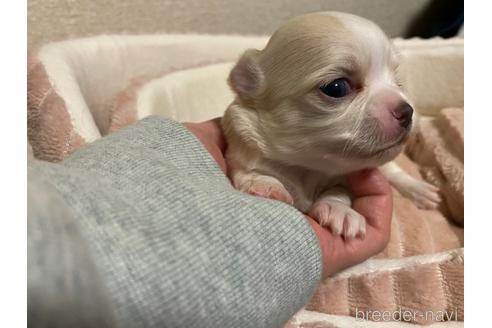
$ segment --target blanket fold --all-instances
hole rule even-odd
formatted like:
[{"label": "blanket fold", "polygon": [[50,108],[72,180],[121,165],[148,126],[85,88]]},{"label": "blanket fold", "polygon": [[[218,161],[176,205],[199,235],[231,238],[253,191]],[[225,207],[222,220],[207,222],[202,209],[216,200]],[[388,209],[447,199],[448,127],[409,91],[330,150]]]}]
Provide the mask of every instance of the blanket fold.
[{"label": "blanket fold", "polygon": [[434,118],[425,118],[421,120],[416,133],[407,146],[407,152],[421,167],[421,171],[426,180],[439,187],[440,191],[444,198],[445,204],[444,210],[457,224],[464,225],[464,112],[462,108],[445,108]]}]

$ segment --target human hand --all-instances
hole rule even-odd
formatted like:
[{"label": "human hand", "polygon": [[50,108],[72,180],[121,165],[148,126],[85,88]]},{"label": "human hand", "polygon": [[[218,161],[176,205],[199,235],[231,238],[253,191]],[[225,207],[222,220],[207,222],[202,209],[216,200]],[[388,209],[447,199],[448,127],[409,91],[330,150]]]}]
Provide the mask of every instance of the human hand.
[{"label": "human hand", "polygon": [[[321,250],[323,262],[323,277],[329,276],[343,269],[361,262],[383,250],[389,241],[392,212],[392,194],[390,185],[381,173],[376,168],[351,174],[347,178],[350,189],[354,197],[352,207],[367,219],[366,234],[364,239],[358,238],[347,240],[340,236],[333,235],[331,231],[321,226],[313,219],[306,216],[318,239]],[[185,127],[189,129],[203,144],[225,174],[227,171],[224,155],[226,148],[226,143],[220,125],[220,118],[201,123],[184,123]]]},{"label": "human hand", "polygon": [[393,204],[392,201],[392,191],[388,182],[378,169],[369,169],[350,174],[347,178],[350,190],[353,196],[352,208],[365,217],[366,221],[366,233],[363,239],[359,238],[345,239],[341,236],[332,235],[331,231],[321,226],[313,218],[307,217],[315,232],[318,238],[322,252],[323,260],[323,276],[326,277],[353,265],[357,264],[382,251],[388,243],[390,235]]}]

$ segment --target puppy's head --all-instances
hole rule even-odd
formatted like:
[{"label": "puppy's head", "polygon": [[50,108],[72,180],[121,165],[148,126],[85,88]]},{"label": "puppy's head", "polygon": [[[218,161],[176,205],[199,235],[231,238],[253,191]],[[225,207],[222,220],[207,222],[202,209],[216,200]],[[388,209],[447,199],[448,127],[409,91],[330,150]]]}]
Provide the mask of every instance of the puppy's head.
[{"label": "puppy's head", "polygon": [[292,19],[274,33],[264,50],[247,50],[230,73],[229,82],[236,94],[239,103],[256,111],[258,118],[257,129],[267,147],[268,157],[289,163],[323,169],[327,162],[349,170],[380,165],[392,159],[399,153],[412,125],[412,109],[394,77],[398,63],[395,52],[387,37],[374,23],[353,15],[338,13],[314,13]]}]

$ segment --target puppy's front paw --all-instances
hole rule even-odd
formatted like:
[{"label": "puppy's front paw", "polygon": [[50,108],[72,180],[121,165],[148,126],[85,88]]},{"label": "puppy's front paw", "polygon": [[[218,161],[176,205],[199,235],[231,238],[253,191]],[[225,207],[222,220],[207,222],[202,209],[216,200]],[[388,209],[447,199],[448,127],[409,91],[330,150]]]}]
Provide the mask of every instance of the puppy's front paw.
[{"label": "puppy's front paw", "polygon": [[324,200],[324,201],[317,202],[313,205],[308,214],[323,226],[328,226],[335,235],[339,235],[341,234],[347,239],[351,239],[358,236],[364,238],[366,231],[366,221],[364,217],[344,203],[333,201],[328,201]]},{"label": "puppy's front paw", "polygon": [[288,204],[293,205],[294,202],[292,197],[280,181],[272,177],[264,176],[258,176],[253,178],[252,178],[245,181],[240,185],[238,189],[242,191],[246,192],[252,195],[276,200],[281,201]]},{"label": "puppy's front paw", "polygon": [[439,188],[433,185],[421,180],[413,179],[399,189],[400,193],[405,197],[413,201],[415,205],[419,208],[424,209],[436,209],[441,201],[441,198],[439,194]]}]

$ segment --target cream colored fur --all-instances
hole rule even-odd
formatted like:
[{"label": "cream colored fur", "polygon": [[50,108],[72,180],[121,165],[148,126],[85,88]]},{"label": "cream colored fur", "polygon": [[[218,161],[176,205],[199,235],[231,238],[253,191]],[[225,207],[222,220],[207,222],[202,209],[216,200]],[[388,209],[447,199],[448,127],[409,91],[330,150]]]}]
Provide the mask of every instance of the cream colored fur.
[{"label": "cream colored fur", "polygon": [[[292,19],[274,33],[266,47],[262,51],[251,49],[246,51],[231,72],[229,82],[237,96],[224,115],[222,123],[229,147],[226,155],[230,177],[237,189],[259,196],[280,200],[293,205],[316,219],[322,224],[330,227],[333,232],[349,238],[365,235],[365,219],[351,208],[351,199],[344,183],[344,175],[361,169],[381,166],[391,161],[400,152],[409,133],[409,127],[400,124],[394,113],[401,105],[409,101],[399,85],[396,75],[399,60],[398,55],[385,35],[374,23],[353,15],[338,13],[315,13]],[[395,187],[421,207],[435,208],[440,200],[435,187],[407,175],[396,164],[390,163],[381,169]],[[335,99],[320,93],[320,87],[339,78],[347,78],[352,88],[347,96]]]}]

